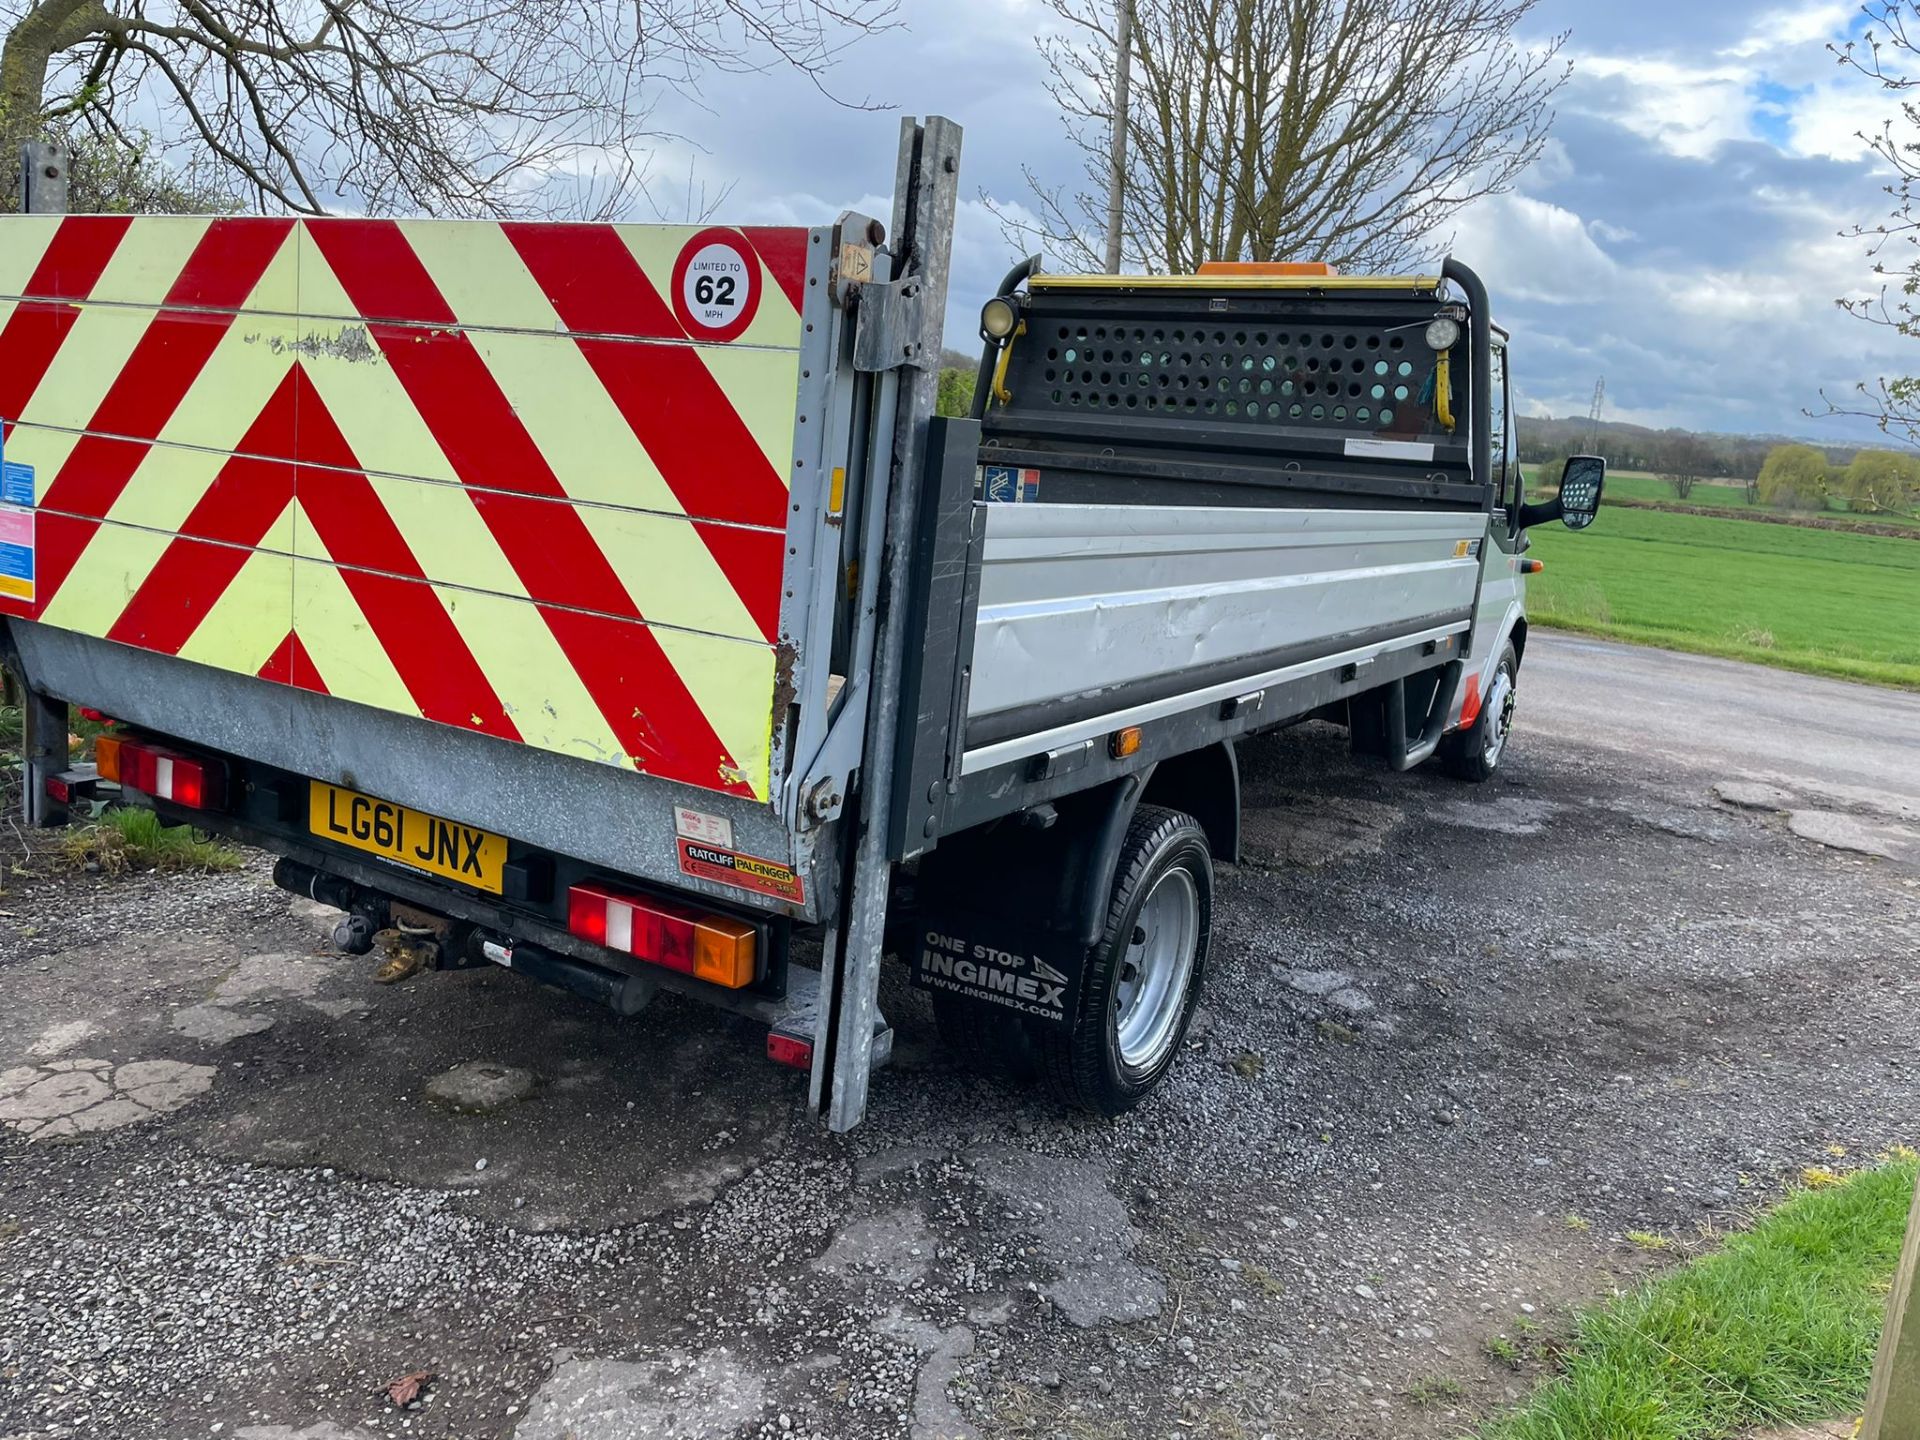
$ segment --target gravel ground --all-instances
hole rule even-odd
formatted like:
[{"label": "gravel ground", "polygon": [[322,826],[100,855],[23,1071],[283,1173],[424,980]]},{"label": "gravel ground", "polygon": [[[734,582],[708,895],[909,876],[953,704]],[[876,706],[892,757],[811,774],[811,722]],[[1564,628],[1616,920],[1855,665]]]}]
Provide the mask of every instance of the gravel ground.
[{"label": "gravel ground", "polygon": [[[884,1002],[900,1041],[861,1131],[833,1138],[804,1115],[804,1078],[765,1064],[755,1027],[668,999],[626,1022],[493,970],[373,984],[374,961],[327,954],[320,917],[270,888],[264,866],[198,879],[61,876],[31,859],[0,902],[7,1015],[0,1037],[0,1436],[482,1437],[1213,1437],[1454,1436],[1544,1374],[1570,1307],[1668,1262],[1765,1200],[1795,1171],[1920,1137],[1911,1046],[1920,899],[1908,801],[1821,772],[1803,804],[1789,763],[1729,764],[1740,717],[1699,702],[1700,753],[1664,733],[1656,754],[1618,733],[1576,744],[1545,665],[1536,696],[1557,737],[1522,729],[1505,776],[1481,790],[1350,762],[1337,732],[1313,726],[1247,749],[1247,863],[1220,871],[1213,973],[1187,1055],[1161,1095],[1118,1123],[1075,1117],[950,1064],[921,998],[891,978]],[[1805,810],[1850,816],[1882,857],[1831,847]],[[1920,703],[1912,702],[1882,758],[1908,770]],[[417,1397],[396,1406],[388,1382],[425,1371]],[[480,1114],[458,1108],[476,1082],[502,1103]],[[1773,696],[1817,682],[1767,675]]]}]

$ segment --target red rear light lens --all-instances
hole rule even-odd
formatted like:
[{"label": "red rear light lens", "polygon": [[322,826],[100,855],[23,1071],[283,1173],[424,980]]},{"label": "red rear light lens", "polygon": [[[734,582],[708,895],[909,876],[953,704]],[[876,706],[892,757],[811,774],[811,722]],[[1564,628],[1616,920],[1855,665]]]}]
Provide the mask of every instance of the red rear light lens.
[{"label": "red rear light lens", "polygon": [[607,918],[606,897],[586,887],[577,886],[570,889],[568,927],[570,933],[593,944],[605,946],[607,942]]},{"label": "red rear light lens", "polygon": [[94,759],[97,773],[103,778],[191,809],[216,809],[225,807],[227,784],[226,766],[219,761],[200,759],[161,746],[102,735],[95,740]]},{"label": "red rear light lens", "polygon": [[623,892],[596,883],[571,886],[569,893],[569,931],[578,938],[728,988],[741,988],[752,983],[756,975],[757,930],[743,921],[702,912],[666,899]]}]

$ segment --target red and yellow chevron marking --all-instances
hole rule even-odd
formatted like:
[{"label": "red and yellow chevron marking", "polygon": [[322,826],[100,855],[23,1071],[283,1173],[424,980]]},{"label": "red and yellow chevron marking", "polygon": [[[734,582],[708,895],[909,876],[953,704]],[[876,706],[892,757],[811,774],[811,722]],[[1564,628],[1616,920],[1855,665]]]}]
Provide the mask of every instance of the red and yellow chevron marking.
[{"label": "red and yellow chevron marking", "polygon": [[[331,219],[24,216],[0,220],[0,411],[7,464],[32,466],[33,512],[7,511],[0,541],[28,526],[31,578],[0,572],[0,613],[728,793],[769,798],[778,636],[809,244],[806,230]],[[703,333],[699,309],[717,288],[731,324]]]}]

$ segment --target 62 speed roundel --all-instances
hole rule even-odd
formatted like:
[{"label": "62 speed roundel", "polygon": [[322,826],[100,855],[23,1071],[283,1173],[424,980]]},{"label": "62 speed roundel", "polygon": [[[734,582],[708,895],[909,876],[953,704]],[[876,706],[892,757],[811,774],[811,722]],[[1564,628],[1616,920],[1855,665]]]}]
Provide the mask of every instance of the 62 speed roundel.
[{"label": "62 speed roundel", "polygon": [[743,334],[752,323],[760,301],[762,267],[755,251],[738,231],[714,227],[693,235],[684,245],[675,263],[672,298],[676,315],[689,337],[698,340],[731,341]]}]

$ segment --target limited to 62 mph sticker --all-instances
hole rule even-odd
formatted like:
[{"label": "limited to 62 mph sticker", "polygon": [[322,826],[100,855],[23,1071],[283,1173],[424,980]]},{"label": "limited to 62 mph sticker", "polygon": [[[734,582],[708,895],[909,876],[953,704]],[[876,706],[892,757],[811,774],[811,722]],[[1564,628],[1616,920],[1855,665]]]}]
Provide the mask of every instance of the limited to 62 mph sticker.
[{"label": "limited to 62 mph sticker", "polygon": [[761,267],[757,254],[739,231],[714,227],[695,234],[684,245],[675,263],[671,296],[677,318],[690,337],[696,340],[732,341],[742,335],[752,323],[761,295]]}]

